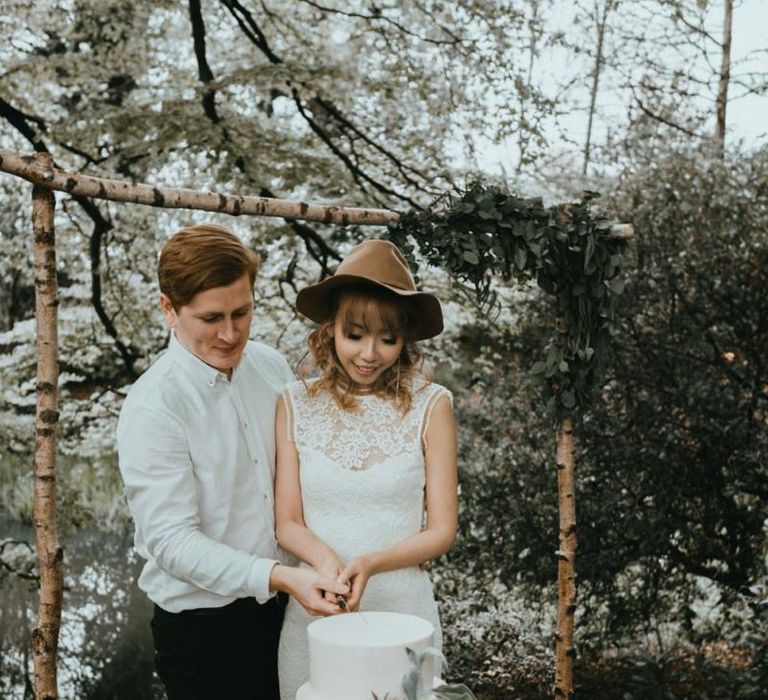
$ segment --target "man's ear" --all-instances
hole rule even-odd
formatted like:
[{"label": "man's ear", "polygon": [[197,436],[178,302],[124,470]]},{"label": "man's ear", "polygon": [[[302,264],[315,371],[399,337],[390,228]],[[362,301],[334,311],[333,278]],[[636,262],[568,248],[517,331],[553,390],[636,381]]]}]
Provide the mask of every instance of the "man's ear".
[{"label": "man's ear", "polygon": [[160,307],[165,317],[166,321],[171,328],[174,328],[176,324],[177,318],[176,312],[167,294],[161,293],[159,299]]}]

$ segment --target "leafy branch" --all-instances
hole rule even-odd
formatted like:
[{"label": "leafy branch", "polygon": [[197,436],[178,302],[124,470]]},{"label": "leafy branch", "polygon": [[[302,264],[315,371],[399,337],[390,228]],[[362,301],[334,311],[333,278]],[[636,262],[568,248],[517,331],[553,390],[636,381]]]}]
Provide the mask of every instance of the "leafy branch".
[{"label": "leafy branch", "polygon": [[599,213],[590,203],[597,193],[587,192],[579,202],[545,207],[541,199],[525,199],[515,194],[476,183],[457,195],[451,195],[426,211],[406,213],[396,222],[389,225],[389,237],[408,254],[413,254],[414,244],[430,264],[442,267],[460,282],[469,283],[482,304],[496,304],[492,285],[494,277],[517,282],[535,281],[541,289],[554,298],[558,322],[540,358],[532,367],[532,373],[545,383],[550,408],[561,418],[589,405],[593,386],[608,356],[611,339],[618,331],[615,313],[617,298],[624,288],[620,275],[623,261],[624,238],[614,235],[616,224]]}]

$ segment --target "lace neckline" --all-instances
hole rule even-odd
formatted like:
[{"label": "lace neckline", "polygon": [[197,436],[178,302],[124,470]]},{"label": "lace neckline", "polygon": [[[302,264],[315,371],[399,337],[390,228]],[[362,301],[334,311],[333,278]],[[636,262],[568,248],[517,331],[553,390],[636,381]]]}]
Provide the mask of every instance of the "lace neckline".
[{"label": "lace neckline", "polygon": [[355,394],[354,399],[359,400],[357,411],[341,411],[329,391],[323,391],[312,397],[298,385],[290,391],[293,411],[292,433],[300,449],[323,454],[332,462],[343,468],[353,471],[363,471],[386,462],[421,458],[421,431],[428,405],[442,388],[434,384],[431,391],[416,391],[411,409],[405,414],[399,411],[395,402],[374,393]]}]

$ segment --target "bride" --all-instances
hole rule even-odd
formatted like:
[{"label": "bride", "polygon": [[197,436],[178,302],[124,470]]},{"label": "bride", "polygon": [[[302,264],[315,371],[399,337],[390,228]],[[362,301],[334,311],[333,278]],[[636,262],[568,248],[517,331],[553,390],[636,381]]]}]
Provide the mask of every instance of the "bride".
[{"label": "bride", "polygon": [[[319,377],[290,384],[279,401],[276,422],[276,533],[280,545],[316,571],[349,584],[350,592],[343,598],[325,594],[341,611],[393,611],[419,615],[434,624],[436,647],[441,643],[438,612],[429,578],[419,565],[448,551],[455,540],[457,513],[456,439],[450,391],[419,375],[420,354],[415,342],[438,335],[444,326],[438,298],[418,291],[406,261],[392,242],[370,239],[353,248],[332,277],[299,291],[296,309],[319,325],[308,338],[311,363],[306,373],[319,369]],[[279,646],[281,700],[293,700],[299,687],[309,679],[307,625],[314,619],[291,598],[287,608]]]}]

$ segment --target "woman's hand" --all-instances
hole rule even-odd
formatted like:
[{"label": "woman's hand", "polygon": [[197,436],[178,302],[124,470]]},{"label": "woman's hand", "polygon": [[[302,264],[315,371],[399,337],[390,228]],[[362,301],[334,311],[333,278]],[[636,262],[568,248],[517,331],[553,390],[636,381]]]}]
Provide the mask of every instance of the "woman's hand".
[{"label": "woman's hand", "polygon": [[364,555],[351,560],[343,569],[338,579],[341,583],[350,585],[350,593],[346,596],[348,609],[355,613],[358,609],[369,578],[377,572],[373,571],[371,560]]},{"label": "woman's hand", "polygon": [[[340,576],[344,568],[343,564],[334,553],[325,557],[321,564],[315,568],[319,574],[335,581],[341,581]],[[325,600],[333,604],[337,604],[338,594],[332,591],[325,591],[324,596]]]}]

